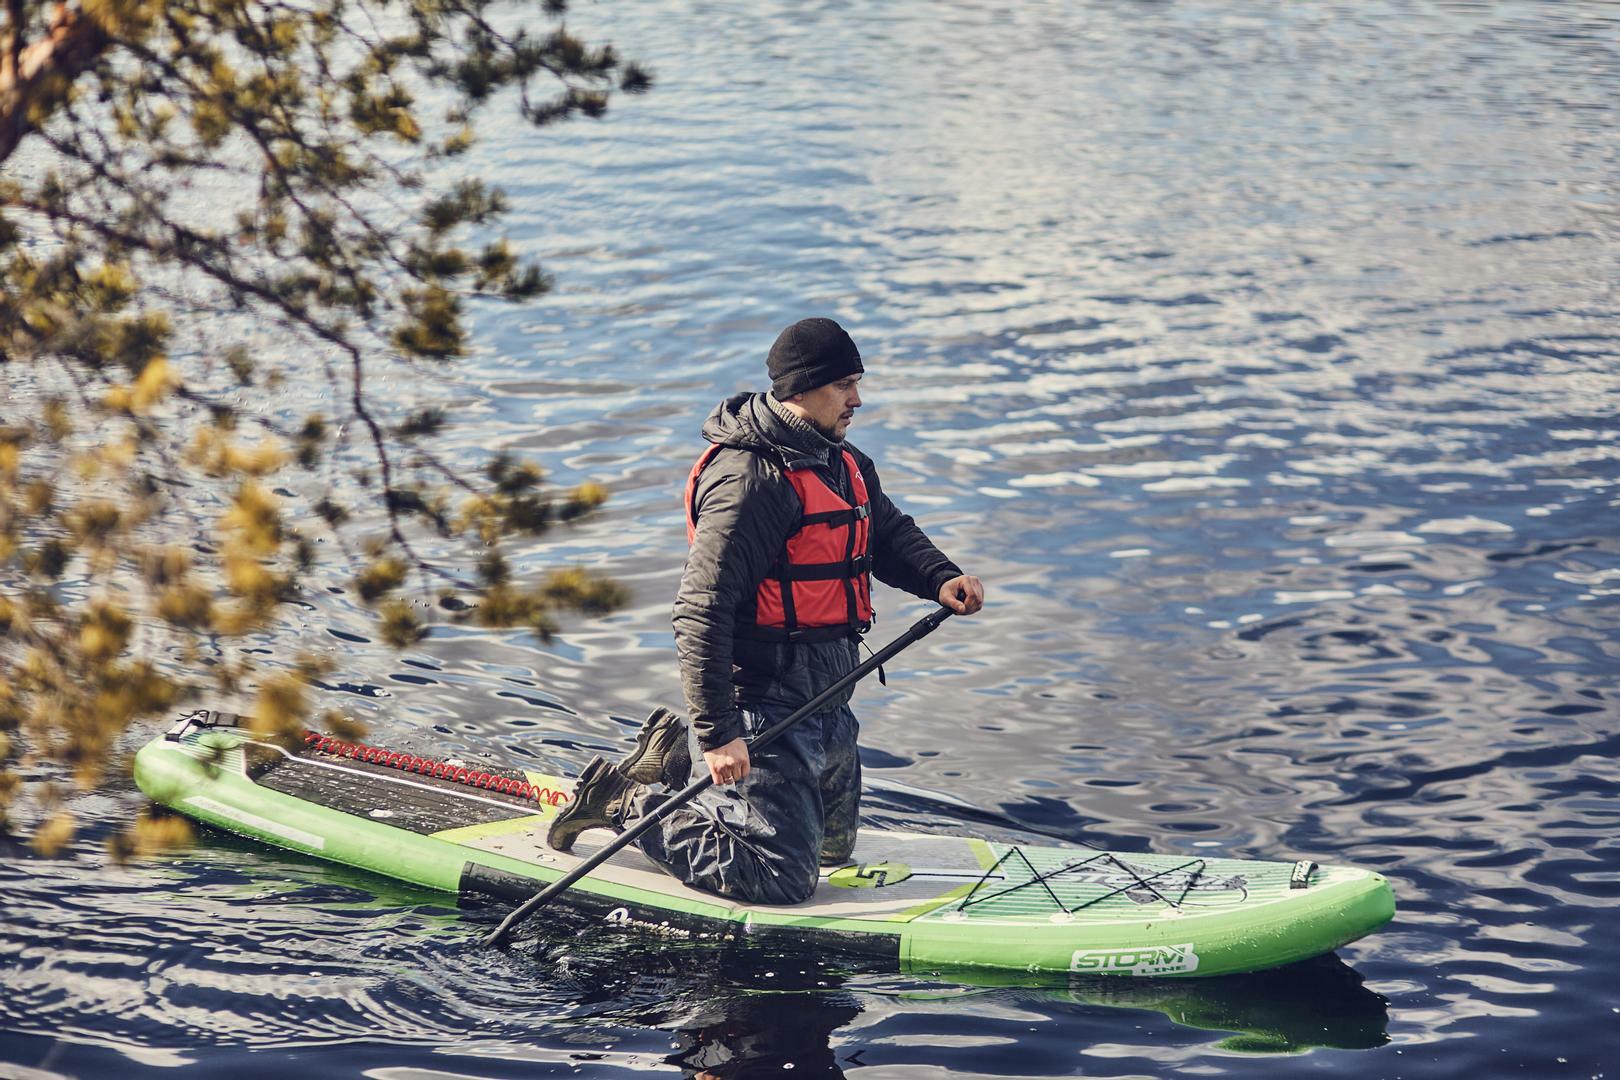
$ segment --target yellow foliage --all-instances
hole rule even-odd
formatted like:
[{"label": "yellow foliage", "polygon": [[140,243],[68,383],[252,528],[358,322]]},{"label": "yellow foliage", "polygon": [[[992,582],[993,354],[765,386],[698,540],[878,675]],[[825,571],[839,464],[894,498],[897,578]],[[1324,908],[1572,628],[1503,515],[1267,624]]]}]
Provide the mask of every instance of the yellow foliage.
[{"label": "yellow foliage", "polygon": [[255,447],[247,448],[232,446],[227,449],[226,461],[231,470],[253,476],[264,476],[280,468],[286,461],[287,455],[279,440],[265,436]]},{"label": "yellow foliage", "polygon": [[274,600],[280,589],[281,579],[267,568],[261,561],[251,555],[237,552],[229,552],[225,559],[226,581],[231,591],[251,603],[266,604]]},{"label": "yellow foliage", "polygon": [[[26,692],[33,692],[51,685],[55,666],[46,652],[37,647],[31,647],[25,652],[21,663],[12,669],[18,687]],[[36,702],[35,714],[39,713],[39,706]]]},{"label": "yellow foliage", "polygon": [[171,814],[158,815],[149,810],[144,812],[133,826],[109,839],[107,843],[108,853],[115,863],[122,865],[136,859],[189,846],[194,837],[194,830],[185,818]]},{"label": "yellow foliage", "polygon": [[92,452],[76,454],[71,458],[70,465],[74,473],[80,480],[93,481],[101,476],[105,463],[100,455]]},{"label": "yellow foliage", "polygon": [[149,584],[158,585],[177,583],[183,580],[189,572],[191,564],[190,555],[180,547],[145,548],[141,553],[140,562],[142,575]]},{"label": "yellow foliage", "polygon": [[81,8],[111,35],[138,38],[144,35],[163,6],[153,0],[81,0]]},{"label": "yellow foliage", "polygon": [[309,711],[308,693],[305,684],[294,676],[281,673],[270,676],[262,683],[249,722],[250,729],[265,736],[289,742],[296,742],[302,738],[304,720]]},{"label": "yellow foliage", "polygon": [[23,509],[28,516],[37,516],[45,513],[50,509],[54,496],[54,490],[51,484],[41,479],[30,482],[25,487],[23,493]]},{"label": "yellow foliage", "polygon": [[220,425],[200,428],[187,454],[188,460],[198,465],[211,475],[221,476],[235,474],[262,477],[280,468],[287,461],[287,454],[280,441],[266,436],[255,447],[247,448],[237,445]]},{"label": "yellow foliage", "polygon": [[45,402],[41,417],[53,439],[62,440],[73,432],[72,420],[64,402],[58,398],[50,398]]},{"label": "yellow foliage", "polygon": [[108,389],[102,396],[102,405],[108,412],[123,413],[133,412],[134,407],[134,392],[129,386],[117,385]]},{"label": "yellow foliage", "polygon": [[270,36],[275,45],[282,50],[290,50],[296,46],[300,39],[300,23],[292,18],[276,19],[272,24]]},{"label": "yellow foliage", "polygon": [[134,462],[139,450],[139,443],[135,438],[127,436],[120,439],[111,440],[97,452],[101,461],[117,470],[127,469]]},{"label": "yellow foliage", "polygon": [[38,854],[44,857],[53,857],[71,842],[77,830],[72,816],[65,811],[58,811],[39,826],[31,841],[31,845]]},{"label": "yellow foliage", "polygon": [[116,656],[127,647],[134,623],[126,613],[104,601],[98,601],[93,603],[80,625],[79,646],[84,656],[94,662],[103,662]]},{"label": "yellow foliage", "polygon": [[159,616],[171,624],[191,629],[201,629],[210,625],[213,617],[212,597],[206,589],[187,583],[164,587],[158,595],[156,609]]},{"label": "yellow foliage", "polygon": [[317,725],[318,729],[330,734],[339,739],[352,742],[364,739],[368,732],[364,723],[335,709],[327,709],[322,712]]},{"label": "yellow foliage", "polygon": [[463,153],[471,147],[476,139],[475,133],[468,127],[463,126],[446,138],[442,146],[442,151],[447,155],[457,155]]},{"label": "yellow foliage", "polygon": [[224,529],[233,533],[235,546],[246,554],[267,555],[276,551],[281,541],[281,527],[278,500],[259,485],[247,481],[238,490],[233,500],[232,508],[222,516],[220,524]]},{"label": "yellow foliage", "polygon": [[603,504],[608,497],[608,491],[600,484],[592,481],[588,481],[576,487],[571,494],[571,501],[582,508],[594,508]]},{"label": "yellow foliage", "polygon": [[204,146],[210,147],[217,146],[230,131],[230,121],[228,115],[218,102],[198,99],[192,109],[192,121],[193,129]]},{"label": "yellow foliage", "polygon": [[82,544],[102,544],[123,531],[124,515],[118,506],[105,500],[95,499],[83,499],[62,515],[62,519],[75,540]]},{"label": "yellow foliage", "polygon": [[485,544],[493,544],[499,539],[501,528],[499,507],[492,498],[482,495],[473,495],[462,501],[458,517],[452,524],[458,534],[473,530]]},{"label": "yellow foliage", "polygon": [[[261,626],[267,621],[268,611],[262,607],[244,604],[217,604],[212,607],[209,627],[217,634],[228,636],[242,635]],[[217,675],[225,673],[220,670]]]},{"label": "yellow foliage", "polygon": [[121,105],[114,109],[115,126],[119,135],[126,140],[132,140],[139,134],[139,127],[136,117],[127,107]]},{"label": "yellow foliage", "polygon": [[75,764],[75,781],[84,789],[98,784],[111,745],[134,719],[170,708],[180,698],[180,687],[145,662],[126,664],[105,664],[95,674],[101,686],[88,700],[74,702],[71,715],[56,718],[55,725],[68,735],[66,744],[58,749],[57,755]]},{"label": "yellow foliage", "polygon": [[541,592],[550,601],[592,614],[602,614],[622,605],[628,598],[628,592],[618,583],[597,577],[578,567],[551,572],[547,576]]},{"label": "yellow foliage", "polygon": [[545,641],[556,631],[556,625],[549,612],[549,601],[538,592],[526,592],[504,582],[486,589],[472,616],[478,624],[487,627],[502,627],[525,626],[532,630]]},{"label": "yellow foliage", "polygon": [[218,426],[204,426],[197,431],[185,455],[189,462],[198,466],[211,475],[222,475],[224,471],[222,460],[223,444],[227,441],[224,433]]},{"label": "yellow foliage", "polygon": [[157,357],[148,362],[132,388],[131,395],[131,410],[143,414],[182,384],[179,375],[163,357]]},{"label": "yellow foliage", "polygon": [[386,643],[396,648],[405,648],[426,637],[427,630],[406,602],[392,599],[380,608],[380,634]]},{"label": "yellow foliage", "polygon": [[407,572],[407,566],[403,560],[394,555],[374,559],[356,578],[356,587],[363,601],[370,604],[403,583]]},{"label": "yellow foliage", "polygon": [[301,651],[296,658],[296,670],[300,678],[306,681],[313,681],[330,674],[335,670],[335,662],[329,657],[310,651]]},{"label": "yellow foliage", "polygon": [[236,85],[237,77],[236,72],[223,57],[216,57],[209,75],[218,84],[221,90],[228,90]]},{"label": "yellow foliage", "polygon": [[89,271],[84,278],[84,287],[97,309],[106,312],[114,311],[135,295],[139,284],[127,264],[115,263],[104,263]]}]

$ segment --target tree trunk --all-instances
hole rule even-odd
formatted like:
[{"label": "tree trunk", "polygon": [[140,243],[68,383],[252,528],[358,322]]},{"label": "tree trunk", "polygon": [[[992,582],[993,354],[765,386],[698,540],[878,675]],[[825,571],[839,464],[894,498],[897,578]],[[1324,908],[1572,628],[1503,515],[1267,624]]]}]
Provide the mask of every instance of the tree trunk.
[{"label": "tree trunk", "polygon": [[37,126],[65,95],[75,78],[93,66],[112,40],[99,23],[83,12],[60,2],[55,8],[45,37],[33,42],[23,42],[25,4],[17,0],[9,0],[7,7],[9,25],[0,62],[0,164],[7,160],[22,138]]}]

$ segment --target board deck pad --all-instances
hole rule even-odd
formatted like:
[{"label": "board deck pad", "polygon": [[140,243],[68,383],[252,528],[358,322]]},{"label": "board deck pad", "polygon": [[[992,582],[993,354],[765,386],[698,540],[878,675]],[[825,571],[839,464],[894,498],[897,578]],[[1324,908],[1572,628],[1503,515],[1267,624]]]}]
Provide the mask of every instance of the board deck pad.
[{"label": "board deck pad", "polygon": [[[890,958],[902,969],[979,965],[1026,970],[1176,976],[1259,970],[1330,951],[1379,927],[1394,914],[1393,894],[1380,874],[1301,860],[1271,862],[990,842],[977,838],[863,829],[847,863],[825,869],[814,895],[799,905],[744,904],[685,886],[631,845],[580,881],[563,901],[632,929],[685,938],[788,934]],[[312,734],[292,749],[253,735],[231,714],[191,713],[137,755],[136,780],[151,798],[206,824],[429,887],[519,901],[578,866],[613,838],[607,830],[589,830],[567,854],[545,844],[548,825],[571,798],[571,779],[398,751]]]}]

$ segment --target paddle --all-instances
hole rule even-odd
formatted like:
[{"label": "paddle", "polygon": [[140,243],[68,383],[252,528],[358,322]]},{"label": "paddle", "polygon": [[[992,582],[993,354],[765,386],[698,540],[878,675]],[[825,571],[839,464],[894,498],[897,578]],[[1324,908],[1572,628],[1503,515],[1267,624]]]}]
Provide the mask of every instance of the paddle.
[{"label": "paddle", "polygon": [[[711,775],[696,780],[628,827],[595,855],[537,893],[508,915],[498,927],[484,939],[483,945],[501,945],[520,923],[638,838],[665,817],[714,784]],[[953,612],[943,606],[919,621],[898,637],[786,718],[769,728],[750,743],[751,754],[763,749],[804,717],[813,713],[845,689],[938,627]]]}]

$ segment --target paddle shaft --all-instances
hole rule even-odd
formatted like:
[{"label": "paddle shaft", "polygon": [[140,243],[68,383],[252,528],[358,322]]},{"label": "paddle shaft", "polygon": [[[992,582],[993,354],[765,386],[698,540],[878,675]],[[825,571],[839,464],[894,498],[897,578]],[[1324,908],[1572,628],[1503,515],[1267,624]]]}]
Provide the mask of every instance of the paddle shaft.
[{"label": "paddle shaft", "polygon": [[[484,939],[483,944],[493,946],[502,944],[520,923],[638,838],[663,819],[713,784],[712,776],[703,776],[663,802],[660,806],[640,818],[594,855],[534,895],[509,914],[497,928]],[[844,690],[938,627],[953,611],[943,606],[921,620],[797,710],[755,738],[749,745],[752,752],[763,749],[803,718],[815,712]]]}]

